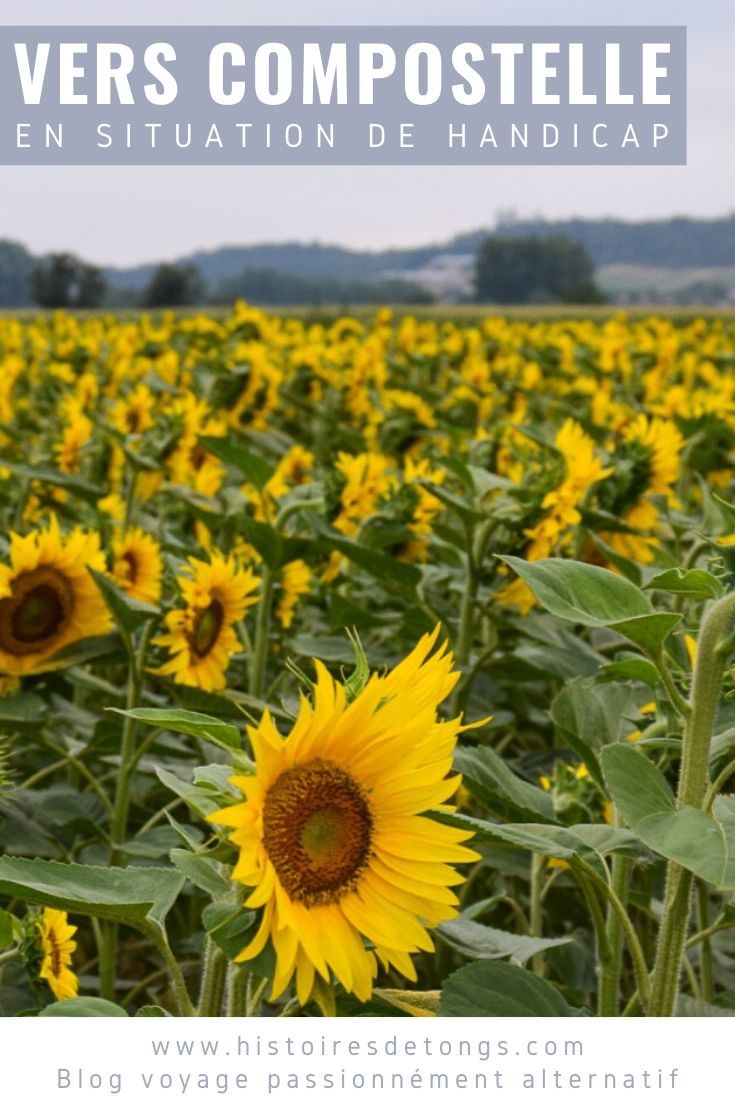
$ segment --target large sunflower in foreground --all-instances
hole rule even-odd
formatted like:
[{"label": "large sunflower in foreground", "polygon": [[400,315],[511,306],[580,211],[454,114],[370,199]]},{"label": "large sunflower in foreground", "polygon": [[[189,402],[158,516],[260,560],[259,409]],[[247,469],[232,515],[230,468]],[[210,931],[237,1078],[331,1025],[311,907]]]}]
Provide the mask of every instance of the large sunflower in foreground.
[{"label": "large sunflower in foreground", "polygon": [[168,647],[173,657],[158,670],[159,674],[172,675],[177,683],[194,686],[210,692],[222,690],[226,684],[225,675],[231,655],[243,650],[233,626],[243,618],[247,608],[258,600],[253,594],[260,581],[249,568],[243,569],[236,560],[213,553],[210,562],[189,558],[189,576],[179,577],[179,586],[187,607],[167,613],[165,624],[168,631],[156,639],[157,644]]},{"label": "large sunflower in foreground", "polygon": [[110,618],[103,600],[87,568],[105,571],[105,561],[97,533],[89,533],[77,529],[65,536],[60,533],[56,519],[52,516],[49,526],[22,537],[16,533],[10,534],[10,564],[0,564],[0,672],[7,674],[28,674],[42,668],[56,651],[83,638],[101,634],[110,629]]},{"label": "large sunflower in foreground", "polygon": [[416,981],[411,952],[434,949],[426,929],[456,916],[458,899],[450,888],[464,879],[451,865],[476,860],[477,855],[462,845],[472,833],[428,819],[423,812],[446,808],[462,779],[448,776],[461,720],[438,721],[437,709],[457,681],[446,645],[430,655],[438,633],[423,638],[410,655],[386,675],[373,675],[361,693],[349,704],[344,689],[319,662],[313,705],[304,698],[289,737],[282,738],[266,710],[257,728],[248,729],[257,766],[255,776],[232,778],[246,800],[210,815],[211,821],[233,829],[232,840],[241,850],[232,877],[252,889],[245,905],[264,910],[256,936],[237,961],[253,959],[271,938],[277,960],[270,998],[278,998],[296,973],[296,991],[301,1004],[309,1000],[317,976],[330,983],[332,973],[346,990],[365,1002],[370,997],[379,962]]},{"label": "large sunflower in foreground", "polygon": [[63,1000],[76,997],[78,990],[78,979],[70,967],[72,955],[77,945],[73,939],[77,928],[68,924],[66,912],[47,907],[43,911],[39,923],[40,945],[42,956],[39,978],[46,981],[57,1000]]}]

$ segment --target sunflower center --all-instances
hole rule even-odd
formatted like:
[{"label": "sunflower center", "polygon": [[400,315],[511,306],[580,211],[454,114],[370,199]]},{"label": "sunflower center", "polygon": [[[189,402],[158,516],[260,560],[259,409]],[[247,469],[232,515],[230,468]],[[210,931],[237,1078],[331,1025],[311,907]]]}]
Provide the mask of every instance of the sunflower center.
[{"label": "sunflower center", "polygon": [[372,833],[372,815],[361,788],[347,772],[326,760],[316,759],[307,764],[295,766],[281,774],[266,795],[263,812],[263,842],[280,881],[289,896],[308,907],[333,903],[353,887],[369,856]]},{"label": "sunflower center", "polygon": [[45,650],[50,642],[60,633],[69,621],[75,602],[73,589],[67,578],[51,567],[42,566],[16,577],[12,584],[12,595],[0,600],[0,647],[13,654],[20,656]]},{"label": "sunflower center", "polygon": [[128,550],[121,555],[119,561],[119,576],[122,581],[130,585],[134,584],[138,575],[138,563],[136,557],[132,551]]},{"label": "sunflower center", "polygon": [[224,610],[220,601],[215,598],[197,617],[191,637],[191,648],[200,659],[206,657],[214,646],[220,633],[224,618]]},{"label": "sunflower center", "polygon": [[57,936],[54,930],[48,930],[46,935],[48,943],[48,951],[50,959],[49,962],[53,976],[58,979],[62,969],[61,952]]}]

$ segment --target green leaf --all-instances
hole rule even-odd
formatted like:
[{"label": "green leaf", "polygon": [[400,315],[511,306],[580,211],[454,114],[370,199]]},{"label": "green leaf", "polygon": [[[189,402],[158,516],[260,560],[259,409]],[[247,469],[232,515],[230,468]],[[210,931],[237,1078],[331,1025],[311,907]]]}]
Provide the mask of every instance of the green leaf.
[{"label": "green leaf", "polygon": [[561,618],[590,626],[607,626],[628,622],[631,618],[648,616],[652,610],[647,598],[635,584],[623,577],[600,567],[565,559],[545,559],[531,563],[513,556],[498,556],[519,575],[546,609]]},{"label": "green leaf", "polygon": [[110,919],[145,929],[148,920],[160,926],[184,884],[184,877],[171,869],[142,867],[105,868],[5,856],[0,856],[0,893],[29,902],[81,914]]},{"label": "green leaf", "polygon": [[394,989],[376,988],[373,993],[375,999],[381,1000],[412,1017],[434,1017],[438,1013],[440,997],[440,991],[411,991],[400,989]]},{"label": "green leaf", "polygon": [[136,1018],[162,1018],[171,1017],[171,1015],[161,1007],[154,1005],[147,1005],[138,1009],[135,1015]]},{"label": "green leaf", "polygon": [[111,614],[123,631],[131,634],[149,621],[157,619],[161,614],[160,609],[141,602],[131,597],[122,590],[106,575],[89,567],[87,567]]},{"label": "green leaf", "polygon": [[[643,574],[639,565],[632,560],[615,552],[610,545],[596,535],[593,531],[588,531],[589,536],[595,546],[601,553],[605,560],[613,565],[626,578],[638,586],[641,584]],[[629,526],[623,526],[626,531],[630,531]]]},{"label": "green leaf", "polygon": [[302,538],[294,538],[285,536],[271,525],[257,521],[246,514],[240,514],[237,519],[238,526],[248,541],[257,551],[271,570],[277,571],[293,560],[303,558],[308,552],[314,541]]},{"label": "green leaf", "polygon": [[549,822],[554,822],[553,801],[548,793],[518,777],[494,750],[486,746],[457,749],[455,756],[455,767],[463,776],[464,782],[475,797],[488,808],[504,816],[523,821],[528,819]]},{"label": "green leaf", "polygon": [[576,856],[588,861],[598,861],[609,853],[635,849],[635,840],[630,831],[601,824],[581,824],[571,827],[566,827],[536,823],[526,823],[502,824],[478,819],[459,813],[452,813],[433,811],[429,817],[444,824],[474,832],[474,837],[464,844],[471,848],[477,845],[503,843],[525,850],[568,860]]},{"label": "green leaf", "polygon": [[408,597],[412,598],[421,579],[421,572],[419,568],[411,564],[400,561],[385,553],[366,546],[339,534],[320,518],[309,513],[309,522],[316,531],[322,542],[341,553],[376,578],[386,589],[399,592]]},{"label": "green leaf", "polygon": [[719,578],[704,569],[692,569],[686,570],[673,568],[656,575],[647,582],[644,588],[705,600],[720,598],[724,593],[724,588]]},{"label": "green leaf", "polygon": [[44,664],[44,669],[59,669],[103,659],[112,661],[119,658],[123,660],[127,657],[119,633],[113,632],[103,635],[86,637],[68,645],[53,653]]},{"label": "green leaf", "polygon": [[0,951],[4,950],[13,940],[13,924],[11,918],[4,910],[0,910]]},{"label": "green leaf", "polygon": [[202,448],[219,459],[228,466],[233,467],[239,471],[258,491],[262,491],[274,473],[275,469],[268,461],[256,454],[224,437],[203,436],[198,439]]},{"label": "green leaf", "polygon": [[444,982],[438,1015],[457,1017],[564,1017],[572,1015],[572,1010],[556,989],[547,981],[516,965],[497,961],[479,961],[457,970]]},{"label": "green leaf", "polygon": [[171,861],[177,869],[190,881],[214,899],[218,899],[227,895],[231,887],[230,881],[221,875],[218,862],[212,859],[183,850],[175,849],[170,852]]},{"label": "green leaf", "polygon": [[660,680],[660,676],[655,666],[646,658],[631,653],[627,656],[611,662],[604,666],[599,675],[601,679],[639,680],[652,689],[656,688]]},{"label": "green leaf", "polygon": [[160,783],[177,795],[201,818],[205,818],[221,806],[220,802],[212,797],[211,791],[182,779],[175,774],[157,766],[155,771]]},{"label": "green leaf", "polygon": [[415,481],[426,491],[436,498],[444,505],[458,516],[465,524],[472,525],[485,518],[486,514],[475,508],[468,502],[448,490],[442,486],[425,479],[420,478]]},{"label": "green leaf", "polygon": [[513,934],[486,926],[460,916],[454,920],[440,924],[434,932],[449,946],[462,955],[476,959],[492,960],[510,957],[515,963],[522,965],[539,953],[570,943],[573,939],[565,937],[555,939],[531,937]]},{"label": "green leaf", "polygon": [[720,1006],[680,993],[677,1000],[676,1017],[718,1017],[735,1016],[735,1010]]},{"label": "green leaf", "polygon": [[0,697],[0,726],[7,726],[13,728],[23,728],[40,726],[45,721],[47,714],[47,706],[43,698],[34,693],[21,693],[6,697]]},{"label": "green leaf", "polygon": [[93,506],[107,493],[105,488],[85,481],[77,477],[54,469],[36,468],[29,465],[15,463],[3,458],[3,466],[23,478],[63,488],[71,494],[79,497]]},{"label": "green leaf", "polygon": [[86,996],[75,998],[67,999],[47,1005],[37,1016],[41,1017],[128,1017],[127,1013],[119,1006],[105,999]]},{"label": "green leaf", "polygon": [[550,711],[556,730],[581,759],[595,780],[604,787],[597,754],[604,745],[620,741],[634,730],[634,724],[626,718],[632,708],[634,692],[631,686],[615,683],[600,683],[595,679],[580,678],[567,683],[553,700]]},{"label": "green leaf", "polygon": [[680,614],[665,612],[653,612],[643,616],[639,616],[615,623],[610,623],[609,627],[623,635],[647,654],[657,657],[661,652],[665,641],[681,619]]},{"label": "green leaf", "polygon": [[735,755],[735,728],[729,728],[717,734],[712,738],[709,758],[711,767],[718,772],[731,757]]},{"label": "green leaf", "polygon": [[631,747],[618,745],[604,748],[601,758],[603,773],[612,799],[633,833],[654,852],[684,867],[722,891],[735,890],[735,799],[720,797],[713,807],[713,815],[692,807],[677,808],[674,796],[666,780],[658,768],[639,751]]},{"label": "green leaf", "polygon": [[253,938],[252,928],[257,916],[257,911],[246,909],[241,901],[229,900],[218,900],[205,907],[202,913],[202,921],[212,940],[225,954],[230,961],[246,948]]},{"label": "green leaf", "polygon": [[533,612],[517,625],[524,635],[529,637],[529,642],[522,642],[514,651],[513,656],[562,681],[579,676],[590,676],[598,672],[602,663],[600,655],[578,634],[567,624],[543,612]]},{"label": "green leaf", "polygon": [[204,739],[228,751],[241,750],[241,737],[237,727],[217,718],[182,709],[139,708],[128,710],[112,708],[106,710],[126,716],[153,727],[181,733]]}]

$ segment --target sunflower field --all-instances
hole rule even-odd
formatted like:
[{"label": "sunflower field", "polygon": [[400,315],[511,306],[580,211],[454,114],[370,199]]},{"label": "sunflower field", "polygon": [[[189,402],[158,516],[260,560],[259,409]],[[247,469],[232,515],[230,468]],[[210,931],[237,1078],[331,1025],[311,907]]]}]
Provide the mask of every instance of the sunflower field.
[{"label": "sunflower field", "polygon": [[317,322],[265,314],[240,302],[228,314],[125,317],[58,314],[0,318],[0,1013],[7,1015],[601,1015],[735,1014],[735,325],[723,319],[632,318],[440,321],[391,314]]}]

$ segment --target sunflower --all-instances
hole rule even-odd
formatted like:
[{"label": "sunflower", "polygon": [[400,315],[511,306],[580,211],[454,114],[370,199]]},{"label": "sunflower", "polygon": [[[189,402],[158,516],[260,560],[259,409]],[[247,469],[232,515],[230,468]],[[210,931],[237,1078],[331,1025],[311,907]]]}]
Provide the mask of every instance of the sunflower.
[{"label": "sunflower", "polygon": [[78,472],[81,462],[84,447],[89,442],[93,432],[93,424],[84,414],[76,402],[68,403],[67,416],[67,423],[64,428],[60,440],[52,446],[58,469],[65,473],[72,474]]},{"label": "sunflower", "polygon": [[660,521],[658,508],[648,495],[661,495],[675,508],[680,505],[675,490],[675,484],[680,475],[681,465],[680,454],[686,442],[674,422],[656,418],[649,419],[641,413],[628,427],[625,433],[625,440],[632,447],[634,500],[622,514],[622,520],[636,532],[626,533],[603,533],[603,539],[618,553],[642,563],[652,563],[660,541],[657,531]]},{"label": "sunflower", "polygon": [[288,629],[293,621],[295,609],[301,597],[308,593],[312,574],[310,568],[303,560],[298,559],[290,562],[284,567],[281,580],[281,595],[275,609],[275,615],[284,628]]},{"label": "sunflower", "polygon": [[110,629],[110,618],[102,598],[86,567],[105,571],[105,562],[98,534],[76,529],[64,537],[60,532],[56,517],[52,516],[48,529],[39,529],[26,536],[10,533],[10,564],[0,564],[0,673],[20,675],[31,673],[43,667],[54,652],[83,638],[101,634]]},{"label": "sunflower", "polygon": [[66,912],[44,907],[39,923],[40,945],[43,957],[38,978],[46,980],[57,1001],[76,997],[78,990],[78,979],[70,967],[72,955],[76,948],[76,943],[73,938],[77,928],[68,924]]},{"label": "sunflower", "polygon": [[422,638],[410,655],[386,675],[374,674],[360,694],[348,704],[344,689],[318,661],[313,706],[303,697],[295,724],[286,739],[280,736],[267,709],[257,728],[248,729],[256,762],[255,776],[232,778],[246,800],[210,815],[210,821],[233,829],[232,840],[241,850],[232,877],[252,889],[245,906],[263,909],[261,924],[252,942],[236,959],[243,962],[258,956],[270,938],[277,958],[270,998],[278,998],[296,973],[296,991],[301,1004],[307,1003],[315,983],[336,977],[345,989],[364,1002],[370,998],[378,963],[416,981],[411,952],[434,949],[426,928],[456,917],[458,900],[450,888],[464,879],[451,865],[476,860],[477,855],[462,845],[472,833],[436,822],[422,814],[432,809],[444,809],[462,781],[459,776],[448,778],[461,719],[438,722],[436,710],[458,680],[445,645],[431,655],[439,630]]},{"label": "sunflower", "polygon": [[155,640],[159,645],[166,646],[173,656],[158,672],[173,675],[175,683],[196,686],[211,693],[223,689],[226,684],[225,675],[231,655],[243,649],[232,626],[244,617],[246,609],[258,600],[253,594],[259,583],[251,569],[241,567],[234,558],[226,558],[214,552],[209,563],[192,558],[188,559],[190,577],[179,577],[179,587],[186,602],[186,608],[168,613],[164,621],[169,631]]},{"label": "sunflower", "polygon": [[163,567],[160,548],[156,540],[139,528],[134,528],[114,538],[112,544],[114,560],[112,570],[112,576],[118,586],[131,597],[154,606],[160,598]]},{"label": "sunflower", "polygon": [[131,434],[142,434],[154,426],[155,422],[153,414],[155,403],[155,397],[149,388],[143,384],[138,384],[134,390],[125,397],[118,400],[110,411],[110,423],[124,436]]},{"label": "sunflower", "polygon": [[[532,562],[550,556],[555,548],[568,543],[572,533],[582,518],[580,507],[589,489],[594,485],[609,478],[613,473],[613,467],[605,468],[596,454],[594,441],[571,419],[567,419],[557,434],[554,442],[564,461],[564,478],[541,500],[541,507],[546,511],[543,517],[533,528],[524,530],[524,534],[530,541],[525,551],[525,558]],[[524,581],[517,577],[496,595],[497,602],[505,607],[516,608],[521,615],[526,615],[536,605],[536,598]]]}]

